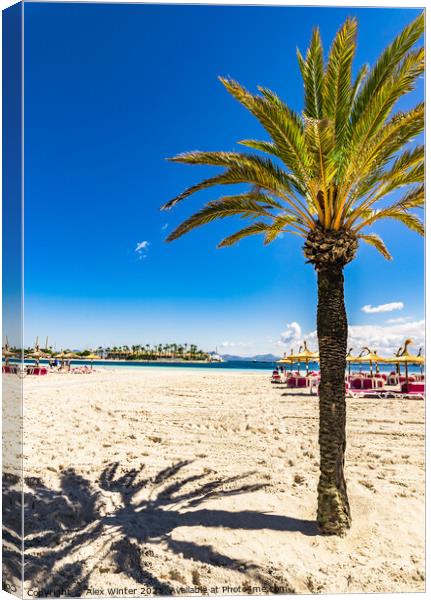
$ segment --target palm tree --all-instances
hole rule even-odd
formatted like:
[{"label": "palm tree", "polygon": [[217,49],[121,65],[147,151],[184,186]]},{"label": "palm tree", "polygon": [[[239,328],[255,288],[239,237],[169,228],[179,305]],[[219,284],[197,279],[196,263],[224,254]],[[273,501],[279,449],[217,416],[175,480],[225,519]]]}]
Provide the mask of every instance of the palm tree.
[{"label": "palm tree", "polygon": [[[384,51],[371,69],[364,65],[353,78],[352,68],[356,47],[357,23],[355,19],[347,19],[337,33],[325,61],[319,29],[315,29],[305,57],[298,50],[298,59],[304,85],[304,103],[302,115],[293,111],[271,90],[259,86],[259,94],[251,93],[234,80],[221,78],[221,82],[230,93],[257,118],[271,140],[244,140],[239,143],[258,152],[188,152],[172,158],[173,162],[224,167],[223,171],[190,187],[163,206],[167,210],[197,192],[217,185],[250,184],[250,190],[211,201],[176,228],[166,240],[175,240],[195,228],[218,219],[235,216],[251,220],[250,224],[224,239],[218,247],[228,247],[250,235],[263,234],[266,245],[287,231],[303,238],[303,253],[316,270],[318,286],[317,328],[321,367],[321,381],[319,399],[320,423],[319,431],[320,461],[317,520],[323,533],[341,535],[350,527],[351,517],[344,474],[346,406],[344,382],[348,331],[344,300],[344,267],[355,258],[360,240],[375,247],[387,260],[391,257],[382,239],[367,229],[382,219],[393,219],[423,235],[423,224],[413,210],[424,205],[424,146],[406,146],[424,127],[424,103],[403,112],[393,112],[398,100],[413,89],[424,68],[424,49],[416,46],[424,30],[423,13],[404,29]],[[404,188],[404,195],[391,200],[392,193]]]}]

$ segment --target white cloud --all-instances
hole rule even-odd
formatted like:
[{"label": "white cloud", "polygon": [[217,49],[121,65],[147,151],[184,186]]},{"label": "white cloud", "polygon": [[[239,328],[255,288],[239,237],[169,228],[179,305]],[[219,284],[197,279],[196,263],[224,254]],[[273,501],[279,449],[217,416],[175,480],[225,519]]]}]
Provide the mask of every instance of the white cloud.
[{"label": "white cloud", "polygon": [[[348,331],[348,348],[353,348],[353,353],[359,353],[364,346],[366,346],[384,356],[390,356],[395,353],[402,344],[408,337],[414,341],[409,351],[413,352],[417,351],[419,347],[424,346],[425,328],[425,321],[422,320],[386,325],[350,325]],[[310,349],[317,349],[317,331],[312,331],[303,337],[309,344]]]},{"label": "white cloud", "polygon": [[288,347],[296,343],[301,340],[302,331],[300,326],[296,321],[286,324],[286,330],[281,333],[280,339],[277,343],[277,347],[284,347],[282,348]]},{"label": "white cloud", "polygon": [[386,323],[393,324],[405,323],[411,320],[411,317],[400,317],[398,318],[394,318],[388,319],[387,318]]},{"label": "white cloud", "polygon": [[145,241],[139,242],[138,241],[135,251],[138,255],[140,260],[147,257],[147,252],[150,245],[149,241],[143,240]]},{"label": "white cloud", "polygon": [[400,310],[404,308],[403,302],[392,302],[390,303],[382,304],[374,307],[368,304],[362,307],[362,311],[368,314],[378,313],[389,312],[396,310]]},{"label": "white cloud", "polygon": [[144,241],[138,243],[136,247],[135,251],[139,252],[139,251],[147,249],[149,246],[150,245],[149,242],[144,240]]},{"label": "white cloud", "polygon": [[424,344],[425,324],[424,320],[392,324],[386,326],[353,326],[349,327],[349,339],[351,343],[356,349],[360,346],[372,346],[372,350],[377,349],[379,353],[391,355],[402,345],[406,338],[412,338],[416,349]]},{"label": "white cloud", "polygon": [[250,348],[251,344],[244,342],[237,342],[225,341],[220,344],[219,348],[224,349],[245,348]]}]

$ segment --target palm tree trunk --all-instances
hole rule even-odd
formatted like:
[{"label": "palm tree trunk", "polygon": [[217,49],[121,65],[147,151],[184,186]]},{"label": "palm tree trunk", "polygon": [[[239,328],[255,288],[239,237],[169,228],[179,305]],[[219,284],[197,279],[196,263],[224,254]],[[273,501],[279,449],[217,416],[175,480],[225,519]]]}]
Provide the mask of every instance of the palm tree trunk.
[{"label": "palm tree trunk", "polygon": [[327,534],[343,535],[350,526],[351,519],[344,472],[344,457],[346,445],[346,421],[345,376],[347,344],[347,319],[344,301],[344,286],[343,267],[336,265],[330,265],[318,271],[318,296],[317,329],[319,346],[321,377],[319,396],[320,421],[319,430],[320,460],[320,478],[318,486],[318,509],[317,518],[321,532]]}]

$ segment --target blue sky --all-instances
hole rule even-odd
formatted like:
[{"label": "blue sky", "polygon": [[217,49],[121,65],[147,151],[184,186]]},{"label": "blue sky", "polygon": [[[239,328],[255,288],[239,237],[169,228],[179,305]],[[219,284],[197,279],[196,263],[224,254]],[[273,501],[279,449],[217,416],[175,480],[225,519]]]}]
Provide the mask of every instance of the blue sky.
[{"label": "blue sky", "polygon": [[[168,231],[205,202],[218,196],[217,192],[203,192],[169,212],[159,212],[159,206],[191,184],[215,171],[209,168],[173,164],[164,159],[186,150],[232,150],[239,139],[263,136],[260,126],[224,89],[216,77],[229,74],[251,89],[260,84],[276,90],[294,110],[302,110],[302,87],[296,59],[296,46],[305,51],[314,25],[320,26],[326,48],[348,14],[359,18],[359,42],[356,67],[375,60],[385,45],[417,14],[418,10],[269,7],[53,4],[31,3],[25,5],[25,256],[26,344],[48,335],[57,348],[140,343],[187,342],[233,354],[279,353],[315,329],[316,279],[313,269],[304,263],[299,238],[286,236],[265,248],[260,237],[253,237],[230,249],[216,250],[218,241],[235,230],[236,223],[227,220],[202,228],[169,245],[163,241]],[[420,342],[423,314],[423,239],[397,224],[386,224],[374,229],[384,237],[395,259],[389,264],[370,247],[360,249],[357,261],[346,269],[346,301],[351,325],[374,336],[391,348],[408,330]],[[364,305],[377,306],[401,301],[403,309],[368,313],[361,310]],[[406,108],[420,101],[424,90],[417,89],[399,106]],[[387,323],[393,318],[404,319],[403,323]]]}]

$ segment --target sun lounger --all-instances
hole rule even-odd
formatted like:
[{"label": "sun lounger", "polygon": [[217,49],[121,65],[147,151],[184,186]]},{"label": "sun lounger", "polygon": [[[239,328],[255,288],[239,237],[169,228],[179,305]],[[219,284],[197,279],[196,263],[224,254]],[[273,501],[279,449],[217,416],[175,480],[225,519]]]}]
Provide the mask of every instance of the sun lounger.
[{"label": "sun lounger", "polygon": [[43,376],[48,374],[48,368],[44,366],[27,366],[26,369],[26,374],[29,375]]},{"label": "sun lounger", "polygon": [[425,392],[415,391],[391,390],[387,390],[385,393],[387,398],[397,398],[405,400],[425,400]]},{"label": "sun lounger", "polygon": [[424,383],[416,382],[409,382],[408,384],[404,383],[402,384],[401,388],[401,392],[404,393],[410,394],[411,393],[419,393],[424,394],[425,392],[425,385]]},{"label": "sun lounger", "polygon": [[48,374],[48,370],[47,367],[34,367],[33,370],[32,374],[34,375],[41,376],[46,375]]},{"label": "sun lounger", "polygon": [[356,389],[349,388],[346,392],[346,397],[351,398],[357,397],[370,398],[377,398],[381,399],[386,397],[387,392],[383,389],[370,388]]},{"label": "sun lounger", "polygon": [[362,383],[362,378],[354,378],[356,379],[352,379],[349,383],[349,388],[353,390],[361,390],[363,386]]},{"label": "sun lounger", "polygon": [[306,388],[310,387],[310,388],[314,387],[319,384],[319,379],[316,377],[293,376],[286,379],[286,383],[288,388]]},{"label": "sun lounger", "polygon": [[273,372],[271,382],[274,383],[280,383],[282,382],[280,374],[277,372]]}]

